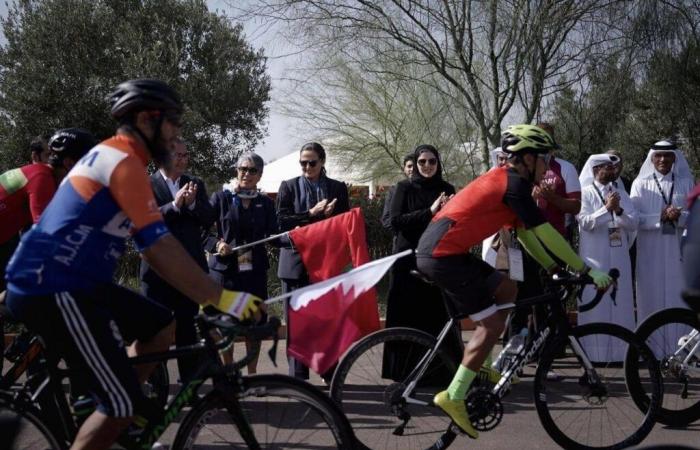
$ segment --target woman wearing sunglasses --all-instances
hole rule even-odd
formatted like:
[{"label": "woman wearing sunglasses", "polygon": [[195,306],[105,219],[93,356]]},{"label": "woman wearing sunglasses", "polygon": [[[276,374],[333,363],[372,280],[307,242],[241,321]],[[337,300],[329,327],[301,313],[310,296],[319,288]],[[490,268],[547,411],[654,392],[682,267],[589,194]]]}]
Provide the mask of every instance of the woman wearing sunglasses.
[{"label": "woman wearing sunglasses", "polygon": [[[348,189],[344,183],[327,177],[325,171],[326,151],[319,143],[311,142],[302,146],[299,156],[299,162],[302,175],[282,182],[278,191],[277,203],[278,217],[281,231],[286,231],[315,222],[349,211]],[[282,290],[286,293],[309,284],[308,276],[297,251],[290,247],[281,247],[280,252],[278,273],[282,286]],[[289,375],[308,380],[309,375],[308,368],[290,356],[289,361]],[[324,378],[330,381],[331,374],[324,374]]]},{"label": "woman wearing sunglasses", "polygon": [[[391,225],[394,235],[393,253],[397,253],[409,249],[415,249],[421,236],[433,217],[455,193],[454,187],[442,179],[442,168],[438,152],[432,145],[422,144],[415,149],[413,157],[416,163],[410,179],[401,181],[395,186],[391,206]],[[387,305],[386,327],[408,327],[420,329],[436,337],[447,320],[447,313],[444,307],[440,291],[411,275],[410,271],[416,268],[415,256],[411,255],[398,260],[393,266]],[[383,361],[383,376],[395,380],[403,379],[406,375],[403,371],[417,365],[407,361],[414,352],[408,348],[387,344],[385,346]],[[443,347],[453,354],[456,364],[462,359],[461,338],[456,331],[453,336],[448,336]],[[437,374],[436,382],[449,381],[451,373]]]},{"label": "woman wearing sunglasses", "polygon": [[[210,201],[216,215],[215,234],[207,237],[205,247],[208,253],[208,263],[210,276],[226,288],[251,293],[263,299],[268,297],[267,288],[267,272],[269,264],[265,245],[257,245],[243,252],[233,252],[231,248],[253,242],[278,233],[277,219],[273,201],[267,196],[259,192],[257,185],[261,178],[264,165],[263,159],[255,153],[249,152],[241,155],[237,162],[236,177],[220,191],[213,194]],[[256,373],[257,359],[248,365],[248,374]],[[260,321],[265,322],[265,316]],[[246,346],[251,344],[246,340]]]}]

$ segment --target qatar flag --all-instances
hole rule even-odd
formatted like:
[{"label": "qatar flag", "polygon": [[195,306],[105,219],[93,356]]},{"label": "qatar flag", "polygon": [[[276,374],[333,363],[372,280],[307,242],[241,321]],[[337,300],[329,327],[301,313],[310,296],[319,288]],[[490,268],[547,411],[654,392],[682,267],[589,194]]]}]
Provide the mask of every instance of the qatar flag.
[{"label": "qatar flag", "polygon": [[358,320],[357,308],[363,306],[356,299],[364,293],[369,291],[384,275],[396,260],[413,252],[407,251],[369,262],[341,275],[292,291],[289,303],[289,338],[287,352],[319,374],[323,374],[332,367],[355,341],[379,328],[379,321]]}]

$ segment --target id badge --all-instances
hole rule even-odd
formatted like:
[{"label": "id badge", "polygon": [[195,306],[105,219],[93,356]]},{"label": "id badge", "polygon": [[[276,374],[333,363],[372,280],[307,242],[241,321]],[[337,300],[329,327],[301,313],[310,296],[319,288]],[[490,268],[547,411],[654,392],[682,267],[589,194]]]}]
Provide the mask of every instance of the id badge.
[{"label": "id badge", "polygon": [[509,272],[509,276],[511,280],[518,281],[524,281],[523,255],[521,250],[518,248],[514,248],[510,247],[512,248],[508,248]]},{"label": "id badge", "polygon": [[616,226],[613,222],[610,222],[608,226],[608,231],[609,243],[610,247],[622,247],[622,233],[620,227]]},{"label": "id badge", "polygon": [[675,235],[676,233],[676,228],[673,223],[674,222],[663,222],[661,223],[662,229],[662,234],[665,235]]},{"label": "id badge", "polygon": [[253,269],[252,260],[252,251],[248,251],[244,253],[238,255],[238,268],[239,272],[247,271],[251,271]]}]

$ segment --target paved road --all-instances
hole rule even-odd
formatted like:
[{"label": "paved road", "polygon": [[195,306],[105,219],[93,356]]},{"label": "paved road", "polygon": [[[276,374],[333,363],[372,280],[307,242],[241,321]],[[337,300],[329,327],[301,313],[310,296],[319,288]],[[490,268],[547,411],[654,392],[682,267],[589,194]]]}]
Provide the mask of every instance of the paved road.
[{"label": "paved road", "polygon": [[[476,442],[463,436],[459,436],[451,448],[461,449],[465,448],[535,450],[554,449],[558,447],[545,432],[538,418],[532,399],[532,378],[525,376],[522,380],[504,400],[504,416],[500,425],[494,430],[483,433]],[[685,429],[670,429],[658,424],[639,448],[649,448],[653,446],[662,446],[657,448],[667,448],[672,445],[681,445],[687,448],[700,448],[700,422]],[[258,368],[258,373],[287,373],[288,366],[284,357],[284,341],[280,341],[277,368],[273,367],[265,353],[270,346],[269,342],[264,343]],[[326,387],[318,375],[312,374],[310,382],[325,391]],[[163,441],[166,445],[174,432],[174,426],[171,426]],[[242,355],[244,351],[244,344],[236,344],[236,355]],[[377,449],[384,438],[381,433],[376,433]],[[174,365],[172,361],[169,366],[171,373],[171,379],[175,379]],[[435,423],[442,427],[443,417],[434,417]]]}]

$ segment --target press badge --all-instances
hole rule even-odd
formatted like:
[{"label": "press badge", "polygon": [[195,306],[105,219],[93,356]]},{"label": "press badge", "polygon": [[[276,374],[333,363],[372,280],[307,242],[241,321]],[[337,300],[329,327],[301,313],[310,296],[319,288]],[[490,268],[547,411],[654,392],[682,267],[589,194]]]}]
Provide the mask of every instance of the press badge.
[{"label": "press badge", "polygon": [[622,247],[622,233],[620,227],[617,226],[615,222],[608,222],[608,231],[609,243],[610,247]]},{"label": "press badge", "polygon": [[524,281],[523,256],[522,251],[516,243],[516,247],[508,247],[509,274],[509,278],[515,281]]},{"label": "press badge", "polygon": [[675,235],[676,233],[676,229],[673,223],[674,222],[667,222],[665,221],[661,223],[662,229],[662,234],[665,235]]},{"label": "press badge", "polygon": [[239,272],[247,271],[251,271],[253,269],[252,260],[252,251],[248,251],[244,253],[238,255],[238,268]]}]

